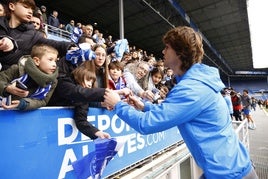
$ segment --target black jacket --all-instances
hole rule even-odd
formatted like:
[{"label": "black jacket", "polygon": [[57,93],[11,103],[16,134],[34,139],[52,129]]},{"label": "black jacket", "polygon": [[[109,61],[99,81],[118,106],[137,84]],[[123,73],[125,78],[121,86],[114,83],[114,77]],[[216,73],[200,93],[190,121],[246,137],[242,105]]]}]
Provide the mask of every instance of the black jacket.
[{"label": "black jacket", "polygon": [[71,106],[78,102],[100,102],[104,100],[104,98],[105,88],[84,88],[81,86],[76,84],[74,79],[71,74],[71,73],[76,67],[76,66],[72,64],[63,57],[59,60],[58,65],[59,69],[58,84],[52,96],[48,105],[53,106]]},{"label": "black jacket", "polygon": [[98,137],[95,134],[95,133],[100,130],[98,129],[91,124],[91,123],[87,121],[87,116],[89,107],[88,103],[76,103],[75,106],[74,114],[74,118],[76,126],[80,132],[81,132],[85,135],[91,138],[91,139],[95,139]]},{"label": "black jacket", "polygon": [[8,19],[5,17],[0,17],[0,39],[6,36],[11,38],[16,42],[17,46],[17,48],[10,52],[6,52],[0,51],[0,62],[2,65],[2,70],[4,70],[14,64],[17,64],[19,59],[24,55],[30,55],[31,50],[34,45],[40,43],[47,44],[52,46],[56,48],[59,52],[60,56],[64,56],[66,54],[67,50],[71,45],[71,42],[59,41],[52,40],[44,38],[42,33],[34,29],[34,26],[31,24],[24,23],[19,26],[18,27],[13,29],[9,27],[8,23]]}]

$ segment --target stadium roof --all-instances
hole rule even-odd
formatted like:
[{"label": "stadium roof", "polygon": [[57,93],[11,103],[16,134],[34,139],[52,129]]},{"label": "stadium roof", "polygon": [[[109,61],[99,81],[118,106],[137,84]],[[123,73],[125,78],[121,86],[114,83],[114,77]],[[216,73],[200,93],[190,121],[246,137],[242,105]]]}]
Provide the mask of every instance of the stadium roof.
[{"label": "stadium roof", "polygon": [[[209,65],[219,67],[223,80],[234,79],[240,80],[245,79],[250,80],[267,78],[268,69],[253,69],[253,65],[251,44],[247,10],[247,0],[152,0],[122,0],[123,4],[124,20],[124,38],[127,38],[130,44],[154,54],[156,56],[161,58],[163,46],[161,38],[167,30],[176,26],[183,25],[187,25],[192,27],[201,32],[204,40],[205,58],[203,62]],[[120,8],[119,4],[120,0],[78,0],[74,1],[70,0],[66,0],[62,1],[58,0],[49,1],[41,0],[35,0],[39,6],[44,5],[51,11],[56,9],[59,13],[59,18],[65,20],[66,24],[69,19],[73,19],[77,22],[79,21],[85,24],[92,24],[97,23],[95,28],[106,34],[111,34],[114,39],[120,37],[120,23],[119,12]]]}]

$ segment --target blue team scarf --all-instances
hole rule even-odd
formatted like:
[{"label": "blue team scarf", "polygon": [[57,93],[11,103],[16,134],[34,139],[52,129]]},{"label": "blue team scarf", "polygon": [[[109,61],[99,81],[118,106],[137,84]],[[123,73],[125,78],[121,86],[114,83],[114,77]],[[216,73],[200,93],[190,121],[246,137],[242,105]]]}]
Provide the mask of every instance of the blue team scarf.
[{"label": "blue team scarf", "polygon": [[121,61],[122,57],[123,57],[124,53],[128,53],[129,52],[129,48],[127,39],[123,39],[116,41],[116,43],[114,49],[114,50],[116,57],[117,60]]},{"label": "blue team scarf", "polygon": [[66,55],[66,60],[71,62],[74,65],[80,64],[82,62],[89,60],[94,60],[96,57],[95,53],[91,49],[90,45],[87,43],[81,43],[83,44],[79,44],[79,49],[73,50],[68,50],[67,54]]},{"label": "blue team scarf", "polygon": [[[42,100],[46,97],[47,93],[50,91],[52,84],[51,82],[50,84],[46,85],[48,86],[42,87],[39,86],[36,91],[28,96],[30,98],[32,98]],[[23,83],[23,84],[27,84],[25,83],[29,80],[29,76],[28,74],[24,74],[24,75],[18,78],[13,80],[11,83],[16,82],[14,81],[19,81]]]}]

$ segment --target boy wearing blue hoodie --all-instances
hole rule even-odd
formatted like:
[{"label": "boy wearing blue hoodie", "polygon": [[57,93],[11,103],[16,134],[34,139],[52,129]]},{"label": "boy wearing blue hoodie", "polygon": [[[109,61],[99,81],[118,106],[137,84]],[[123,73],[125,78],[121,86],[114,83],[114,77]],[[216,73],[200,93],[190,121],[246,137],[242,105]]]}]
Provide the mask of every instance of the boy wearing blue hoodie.
[{"label": "boy wearing blue hoodie", "polygon": [[177,83],[171,90],[164,101],[160,104],[144,103],[132,96],[127,100],[134,106],[131,106],[125,102],[121,101],[119,96],[108,88],[105,93],[105,102],[113,108],[118,116],[137,131],[143,134],[147,134],[154,133],[166,130],[175,126],[180,130],[180,133],[197,164],[203,171],[201,178],[205,178],[212,179],[216,178],[227,179],[257,179],[258,177],[251,163],[250,157],[247,149],[239,140],[232,126],[232,120],[225,101],[220,92],[224,85],[221,80],[217,69],[201,63],[204,52],[201,36],[190,27],[180,26],[169,31],[164,35],[163,40],[165,47],[163,51],[165,66],[170,67],[177,76]]}]

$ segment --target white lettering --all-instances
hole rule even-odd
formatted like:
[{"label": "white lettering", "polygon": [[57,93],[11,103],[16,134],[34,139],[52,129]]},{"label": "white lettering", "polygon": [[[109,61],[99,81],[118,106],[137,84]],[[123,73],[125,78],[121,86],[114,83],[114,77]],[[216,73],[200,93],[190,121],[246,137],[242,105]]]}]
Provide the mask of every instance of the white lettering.
[{"label": "white lettering", "polygon": [[135,134],[131,134],[128,139],[127,141],[128,149],[128,153],[131,153],[136,151],[137,150],[136,147],[136,142],[135,137],[136,139],[136,134],[134,133]]},{"label": "white lettering", "polygon": [[[76,138],[78,134],[78,131],[76,127],[72,127],[75,125],[73,119],[71,118],[59,118],[58,121],[58,146],[72,143]],[[66,131],[70,132],[69,136],[64,136],[66,135],[65,133]]]},{"label": "white lettering", "polygon": [[163,131],[164,132],[160,132],[147,135],[147,143],[149,146],[159,142],[159,141],[164,140],[165,136],[165,132]]},{"label": "white lettering", "polygon": [[[113,131],[117,134],[119,134],[123,131],[125,127],[125,123],[119,118],[117,117],[119,116],[115,115],[112,117],[111,127]],[[118,120],[119,125],[118,127],[116,126],[117,122]]]},{"label": "white lettering", "polygon": [[138,133],[137,136],[137,143],[138,141],[137,149],[141,150],[141,149],[145,147],[145,141],[143,137],[144,136]]},{"label": "white lettering", "polygon": [[105,115],[98,115],[98,129],[103,131],[109,129],[110,125],[110,120],[109,116]]},{"label": "white lettering", "polygon": [[[116,115],[111,116],[107,115],[100,115],[94,116],[87,116],[87,121],[97,125],[98,129],[105,131],[105,130],[112,131],[110,135],[119,134],[123,134],[127,131],[133,131],[133,134],[127,134],[127,138],[126,142],[118,152],[117,155],[122,158],[124,154],[129,153],[137,152],[137,150],[143,150],[143,148],[148,147],[165,140],[165,131],[161,132],[147,135],[142,135],[138,133],[128,125]],[[58,144],[59,146],[63,145],[67,145],[67,147],[70,147],[72,145],[80,144],[83,156],[87,155],[90,151],[89,147],[88,142],[91,142],[89,138],[78,131],[74,122],[73,118],[58,118]],[[77,148],[71,149],[70,148],[66,150],[63,159],[59,173],[59,178],[65,178],[67,173],[73,170],[71,163],[77,160],[75,153]]]},{"label": "white lettering", "polygon": [[82,148],[82,152],[83,156],[87,155],[89,153],[88,149],[88,145],[84,145]]},{"label": "white lettering", "polygon": [[61,179],[65,178],[66,173],[73,170],[73,169],[72,165],[69,165],[69,160],[70,162],[71,163],[77,160],[77,159],[74,153],[73,149],[67,149],[64,156],[61,167],[58,178]]}]

